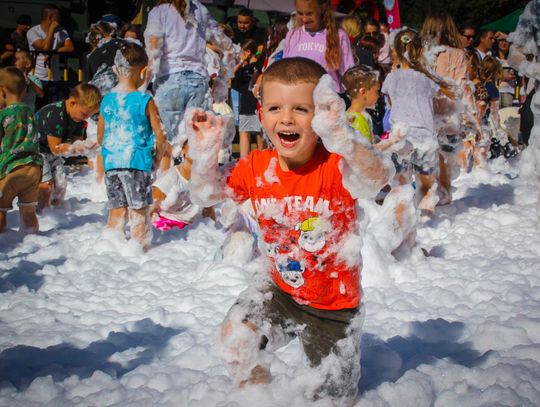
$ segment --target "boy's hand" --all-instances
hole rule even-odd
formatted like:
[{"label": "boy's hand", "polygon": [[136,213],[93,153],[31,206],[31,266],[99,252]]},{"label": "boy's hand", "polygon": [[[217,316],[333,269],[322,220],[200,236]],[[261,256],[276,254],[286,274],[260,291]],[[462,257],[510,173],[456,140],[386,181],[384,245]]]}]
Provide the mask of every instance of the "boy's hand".
[{"label": "boy's hand", "polygon": [[349,126],[345,113],[345,104],[341,97],[334,91],[334,81],[327,73],[321,77],[314,91],[313,97],[315,104],[315,114],[312,123],[312,128],[319,136],[328,150],[342,155],[353,150],[352,139],[350,134],[352,130]]},{"label": "boy's hand", "polygon": [[88,152],[95,151],[99,146],[99,144],[94,140],[90,140],[86,139],[88,140],[77,140],[69,147],[68,152],[70,154],[80,154],[82,155]]},{"label": "boy's hand", "polygon": [[185,116],[189,118],[186,124],[186,131],[188,138],[190,152],[196,153],[191,156],[198,156],[203,155],[209,158],[211,154],[216,154],[217,160],[217,153],[221,147],[225,130],[225,122],[221,116],[217,116],[210,112],[205,112],[201,109],[194,109]]}]

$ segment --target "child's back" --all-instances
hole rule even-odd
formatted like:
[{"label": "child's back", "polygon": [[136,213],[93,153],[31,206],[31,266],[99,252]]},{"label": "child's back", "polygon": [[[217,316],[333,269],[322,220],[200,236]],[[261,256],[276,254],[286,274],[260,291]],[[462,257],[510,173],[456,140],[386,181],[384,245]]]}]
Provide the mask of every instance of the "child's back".
[{"label": "child's back", "polygon": [[35,209],[38,198],[38,188],[41,175],[42,160],[39,151],[39,138],[37,134],[34,116],[30,108],[21,102],[26,86],[25,77],[19,69],[14,67],[0,69],[0,107],[4,107],[0,111],[0,232],[2,232],[7,222],[6,212],[11,209],[13,200],[18,199],[19,212],[21,229],[37,231],[39,227]]},{"label": "child's back", "polygon": [[412,69],[398,69],[389,73],[384,82],[381,91],[390,97],[392,106],[390,119],[393,124],[400,123],[405,123],[415,130],[410,132],[410,139],[429,137],[434,137],[435,133],[433,103],[433,99],[439,91],[439,85],[422,73]]},{"label": "child's back", "polygon": [[1,125],[0,130],[0,179],[4,178],[9,173],[17,167],[28,164],[34,164],[41,165],[41,157],[39,154],[39,136],[36,130],[34,116],[29,106],[23,103],[14,103],[0,110],[0,121]]},{"label": "child's back", "polygon": [[101,107],[101,113],[105,121],[104,136],[102,150],[104,167],[105,171],[112,169],[137,169],[143,171],[150,172],[152,168],[152,151],[154,144],[154,137],[150,123],[146,113],[148,103],[151,99],[150,95],[137,91],[125,93],[114,91],[107,94],[103,99]]}]

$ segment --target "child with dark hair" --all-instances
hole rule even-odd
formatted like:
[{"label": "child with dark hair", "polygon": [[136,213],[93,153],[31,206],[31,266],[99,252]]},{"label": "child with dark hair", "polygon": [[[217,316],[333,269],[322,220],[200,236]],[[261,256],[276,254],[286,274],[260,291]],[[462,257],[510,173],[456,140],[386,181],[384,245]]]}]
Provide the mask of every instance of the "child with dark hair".
[{"label": "child with dark hair", "polygon": [[149,248],[152,237],[150,217],[150,206],[152,202],[152,184],[151,175],[153,164],[159,164],[166,141],[155,102],[150,95],[137,90],[143,84],[148,63],[148,58],[144,48],[134,43],[126,43],[116,53],[114,68],[119,80],[118,85],[102,99],[98,124],[98,141],[102,148],[103,163],[108,200],[109,214],[107,228],[122,231],[129,215],[131,232],[131,237],[137,240],[145,250]]},{"label": "child with dark hair", "polygon": [[256,135],[257,148],[262,150],[264,143],[261,133],[261,126],[256,112],[257,106],[257,101],[252,92],[252,89],[262,68],[261,64],[257,57],[257,45],[255,41],[251,39],[246,39],[241,44],[241,57],[240,62],[235,66],[234,88],[238,90],[240,94],[239,125],[240,157],[243,158],[247,156],[251,149],[251,138],[252,134]]}]

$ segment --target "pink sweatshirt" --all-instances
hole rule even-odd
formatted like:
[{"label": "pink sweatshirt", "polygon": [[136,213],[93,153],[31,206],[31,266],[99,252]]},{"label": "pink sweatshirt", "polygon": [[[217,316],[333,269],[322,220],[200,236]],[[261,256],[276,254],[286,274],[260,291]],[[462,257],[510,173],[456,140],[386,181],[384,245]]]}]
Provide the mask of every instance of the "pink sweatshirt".
[{"label": "pink sweatshirt", "polygon": [[285,41],[284,58],[291,57],[304,57],[312,60],[323,66],[334,80],[336,85],[335,90],[339,93],[345,92],[341,83],[341,79],[346,70],[354,65],[350,42],[347,35],[343,30],[339,29],[340,55],[340,70],[328,70],[325,59],[326,45],[326,29],[318,32],[311,33],[306,31],[303,26],[288,32]]}]

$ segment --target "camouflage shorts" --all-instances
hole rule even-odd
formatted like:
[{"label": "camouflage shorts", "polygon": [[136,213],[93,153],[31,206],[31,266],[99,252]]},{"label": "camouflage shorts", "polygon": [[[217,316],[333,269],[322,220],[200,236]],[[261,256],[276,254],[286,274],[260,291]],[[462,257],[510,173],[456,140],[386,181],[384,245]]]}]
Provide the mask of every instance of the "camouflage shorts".
[{"label": "camouflage shorts", "polygon": [[152,204],[152,182],[151,173],[138,170],[128,169],[120,169],[118,170],[110,170],[106,172],[105,178],[108,200],[108,208],[111,209],[128,207],[134,209],[140,209]]}]

